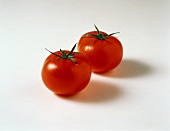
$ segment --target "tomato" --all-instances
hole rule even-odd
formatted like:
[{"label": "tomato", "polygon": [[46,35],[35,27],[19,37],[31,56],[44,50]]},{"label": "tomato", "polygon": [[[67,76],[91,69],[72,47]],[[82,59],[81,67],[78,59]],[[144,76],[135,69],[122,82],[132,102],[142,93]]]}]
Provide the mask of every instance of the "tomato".
[{"label": "tomato", "polygon": [[111,35],[117,34],[115,33],[110,34],[108,35],[107,33],[100,31],[95,25],[95,27],[97,31],[93,31],[85,33],[80,39],[78,43],[78,51],[87,57],[92,67],[92,71],[98,73],[106,72],[115,68],[119,65],[122,59],[123,55],[123,48],[121,42],[115,37]]},{"label": "tomato", "polygon": [[54,53],[48,50],[51,54],[47,57],[42,68],[42,73],[41,71],[42,79],[47,88],[53,92],[59,95],[72,95],[84,89],[88,84],[90,80],[91,76],[91,65],[90,65],[88,60],[85,56],[80,53],[76,52],[73,52],[74,49],[76,45],[75,45],[71,51],[66,50],[62,50],[54,52]]}]

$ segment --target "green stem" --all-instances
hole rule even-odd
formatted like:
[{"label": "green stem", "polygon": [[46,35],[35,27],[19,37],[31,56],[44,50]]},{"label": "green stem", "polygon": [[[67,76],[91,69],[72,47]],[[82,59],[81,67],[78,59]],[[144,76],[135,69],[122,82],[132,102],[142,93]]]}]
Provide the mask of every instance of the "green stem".
[{"label": "green stem", "polygon": [[67,59],[72,61],[76,64],[77,63],[75,59],[74,58],[74,54],[72,54],[75,48],[76,48],[76,44],[78,43],[76,43],[68,54],[63,50],[60,49],[60,51],[62,54],[62,56],[58,56],[60,55],[53,53],[55,52],[52,52],[45,48],[47,51],[56,56],[60,58],[58,60],[62,58],[63,59]]},{"label": "green stem", "polygon": [[108,35],[102,35],[102,34],[99,30],[97,26],[94,24],[95,27],[97,31],[97,35],[92,34],[88,34],[89,36],[93,36],[93,37],[98,39],[101,40],[106,40],[108,37],[118,33],[119,33],[121,32],[112,33]]}]

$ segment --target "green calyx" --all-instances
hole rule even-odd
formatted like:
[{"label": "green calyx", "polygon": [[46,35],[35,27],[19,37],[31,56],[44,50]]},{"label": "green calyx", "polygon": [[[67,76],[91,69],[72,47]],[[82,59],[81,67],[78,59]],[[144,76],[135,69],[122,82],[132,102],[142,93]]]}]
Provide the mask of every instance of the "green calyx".
[{"label": "green calyx", "polygon": [[101,40],[106,40],[108,37],[118,33],[119,33],[121,32],[117,32],[106,35],[103,35],[99,30],[96,25],[94,25],[97,31],[97,35],[91,34],[86,34],[89,36],[93,36],[93,37],[98,39]]},{"label": "green calyx", "polygon": [[[63,50],[60,49],[60,52],[63,54],[61,56],[57,54],[56,54],[53,52],[52,52],[45,48],[47,51],[54,55],[58,57],[58,61],[60,59],[67,59],[73,61],[76,65],[76,60],[74,58],[75,52],[73,55],[73,52],[76,46],[76,44],[75,44],[69,53],[67,53]],[[77,53],[77,52],[76,51],[76,53]]]}]

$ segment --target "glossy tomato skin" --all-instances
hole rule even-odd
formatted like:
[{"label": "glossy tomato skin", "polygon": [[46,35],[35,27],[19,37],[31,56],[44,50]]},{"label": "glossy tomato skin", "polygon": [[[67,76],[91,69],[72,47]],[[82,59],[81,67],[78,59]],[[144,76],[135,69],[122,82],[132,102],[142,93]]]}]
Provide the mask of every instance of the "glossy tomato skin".
[{"label": "glossy tomato skin", "polygon": [[[109,36],[107,39],[103,40],[101,40],[87,34],[92,34],[97,35],[98,32],[96,31],[92,31],[83,35],[80,39],[78,43],[78,51],[87,57],[92,67],[92,71],[98,73],[106,72],[115,68],[119,65],[122,59],[123,55],[123,48],[121,43],[117,38],[113,36]],[[102,35],[108,35],[104,32],[101,32]]]},{"label": "glossy tomato skin", "polygon": [[[58,57],[52,54],[49,55],[45,61],[43,66],[41,76],[42,74],[42,79],[47,88],[53,92],[59,95],[72,95],[76,93],[77,93],[85,88],[89,82],[91,77],[91,67],[89,63],[89,62],[85,56],[79,53],[75,53],[74,56],[75,61],[76,59],[76,63],[75,63],[71,60],[60,58],[62,59],[58,59]],[[61,56],[61,52],[59,51],[58,51],[54,53],[57,54]],[[68,51],[64,51],[68,53],[70,52]]]}]

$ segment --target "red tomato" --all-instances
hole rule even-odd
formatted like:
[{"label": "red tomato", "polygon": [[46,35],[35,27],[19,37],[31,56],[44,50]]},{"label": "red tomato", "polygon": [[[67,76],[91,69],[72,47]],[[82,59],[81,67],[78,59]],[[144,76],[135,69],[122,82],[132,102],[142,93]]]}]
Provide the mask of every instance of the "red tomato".
[{"label": "red tomato", "polygon": [[97,31],[92,31],[84,34],[80,39],[78,43],[78,51],[87,57],[92,67],[92,71],[97,73],[106,72],[113,69],[119,65],[122,59],[123,55],[123,50],[121,42],[115,37],[111,35],[116,34],[114,33],[113,33],[109,35],[104,32],[98,30],[98,29],[95,25],[95,29],[96,27]]},{"label": "red tomato", "polygon": [[[62,50],[58,51],[49,55],[46,59],[43,66],[42,71],[42,79],[47,88],[53,92],[60,95],[72,95],[76,93],[77,93],[85,88],[89,82],[91,77],[91,67],[86,57],[80,53],[73,52],[74,49],[71,50],[73,51]],[[75,48],[75,47],[76,46],[72,47]]]}]

